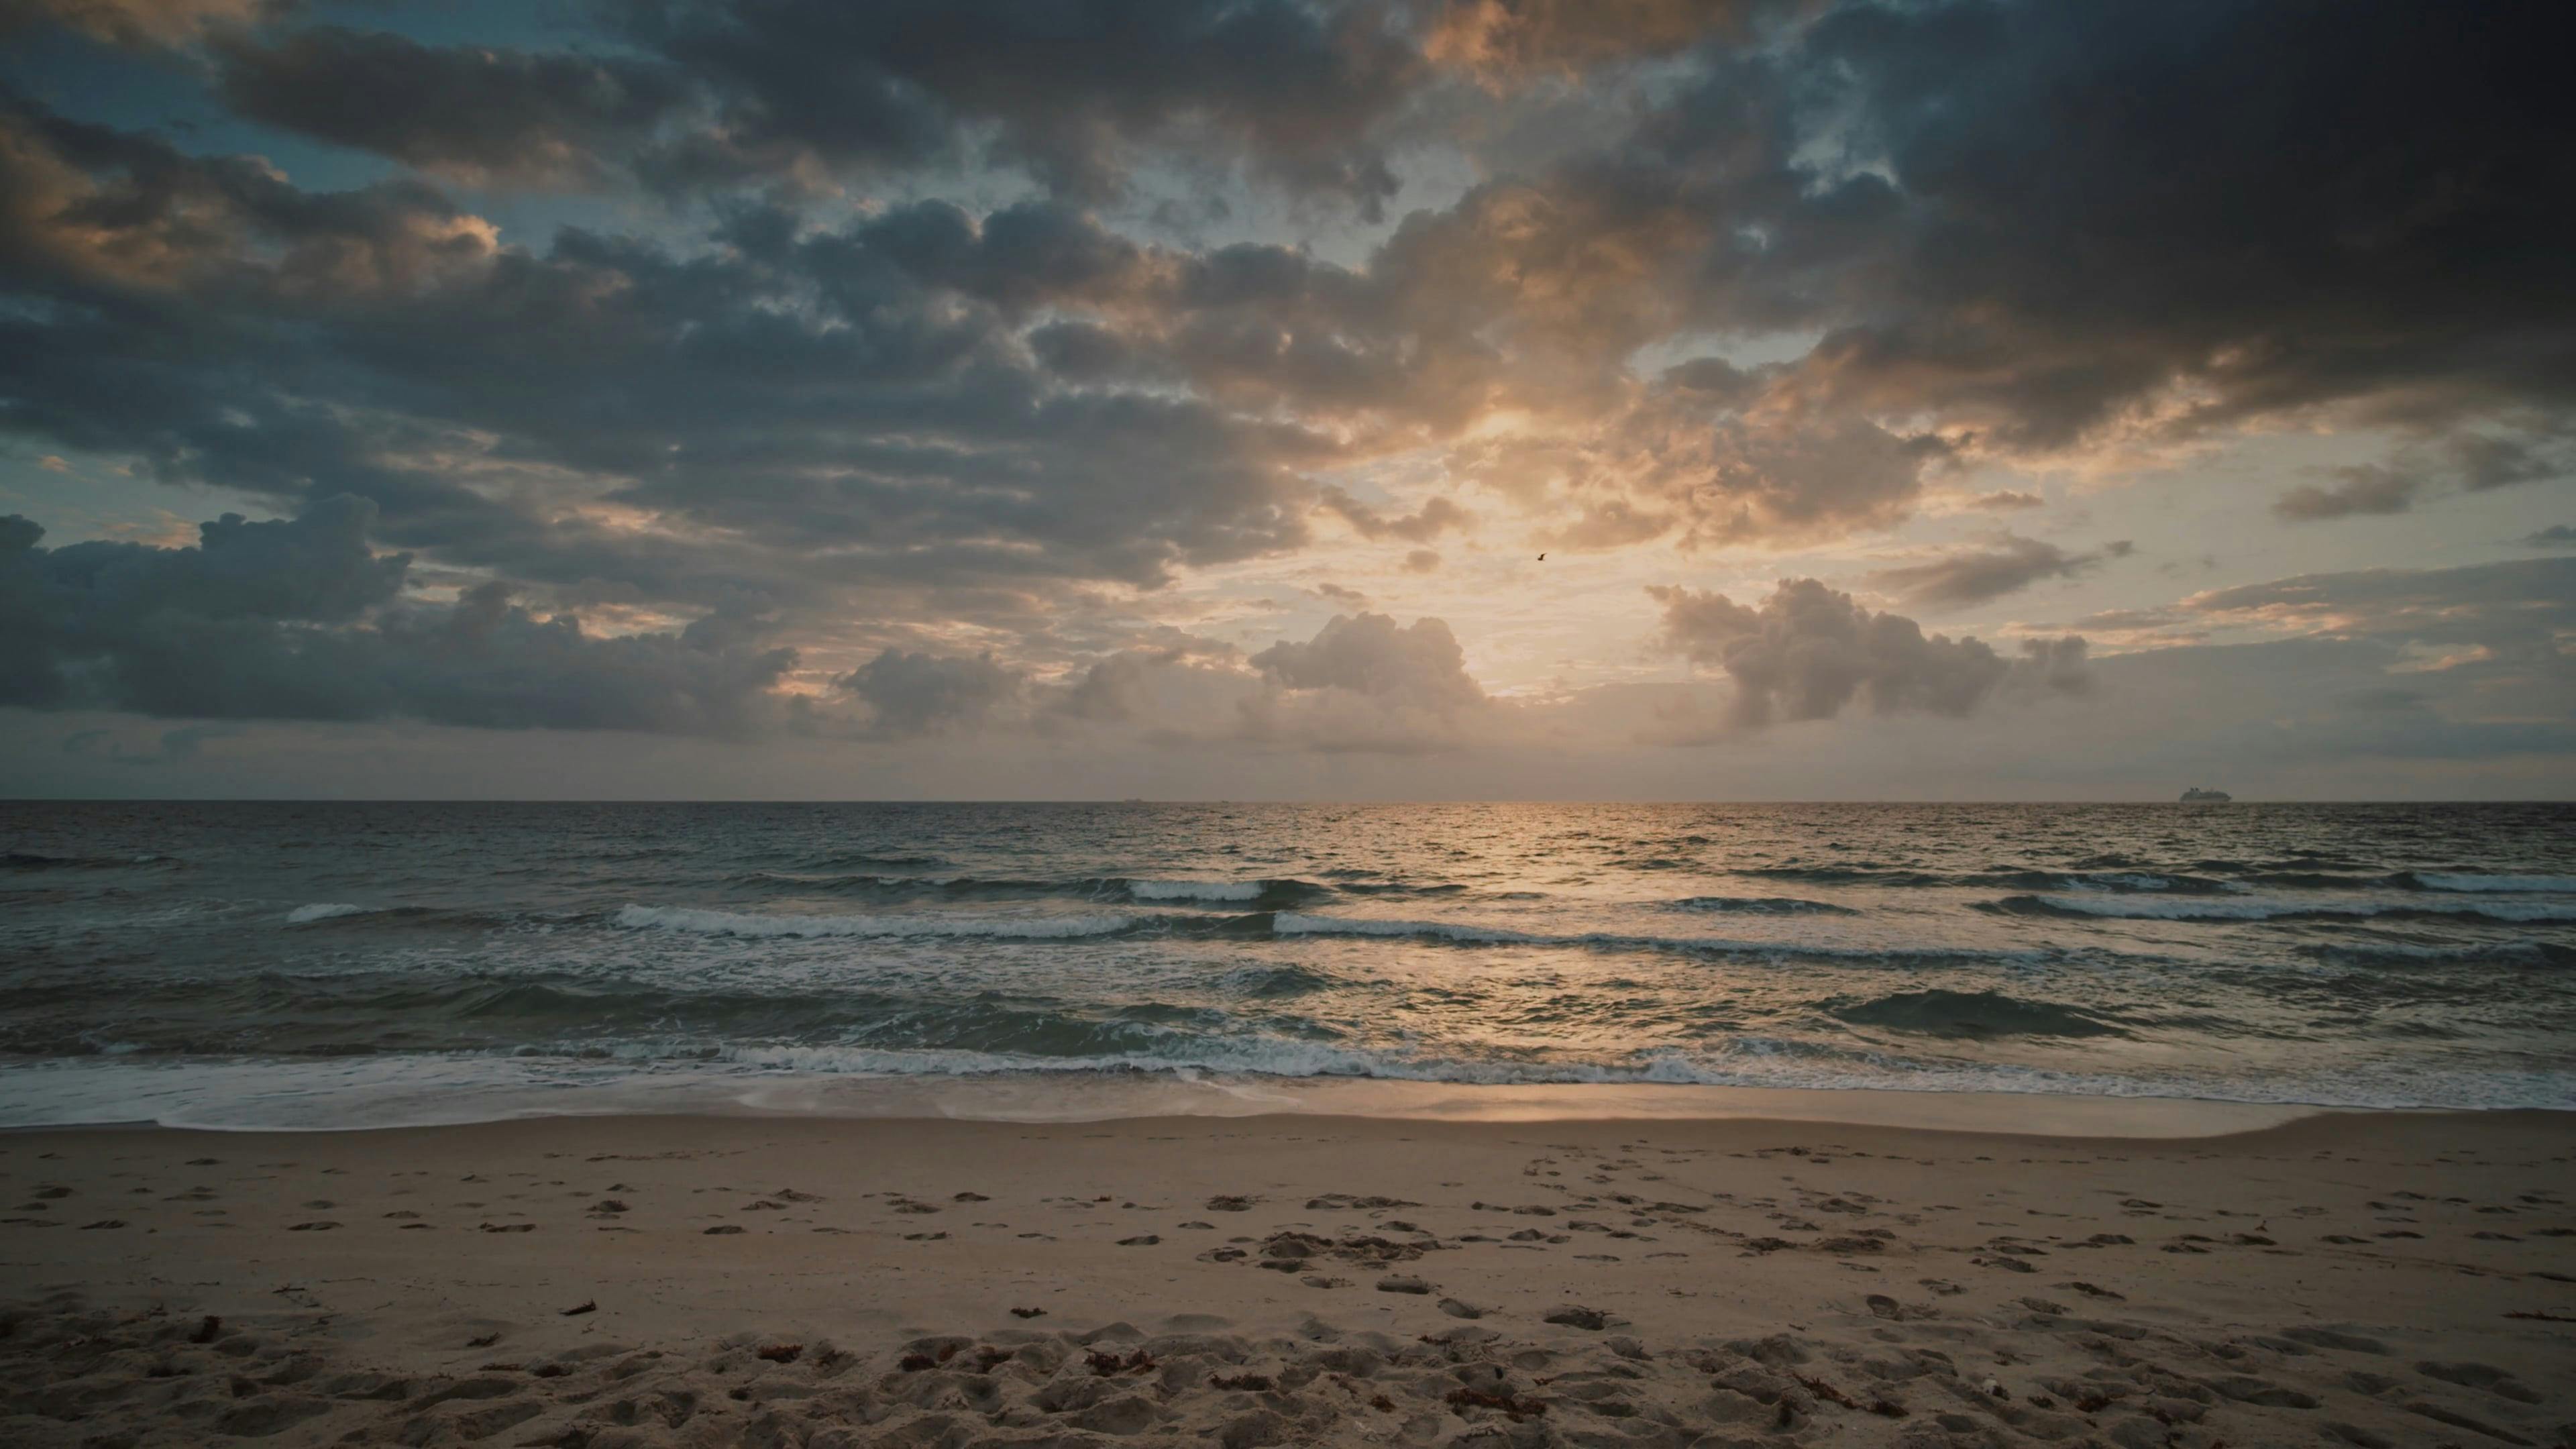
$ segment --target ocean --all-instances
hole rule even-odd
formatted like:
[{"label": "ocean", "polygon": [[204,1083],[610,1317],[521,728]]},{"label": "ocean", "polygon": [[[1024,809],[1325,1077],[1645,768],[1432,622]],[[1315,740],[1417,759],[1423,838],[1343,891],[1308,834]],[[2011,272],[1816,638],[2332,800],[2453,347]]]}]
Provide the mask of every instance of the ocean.
[{"label": "ocean", "polygon": [[2050,1094],[2385,1107],[2576,1109],[2576,807],[2557,805],[132,804],[15,802],[0,810],[0,1124],[143,1121],[210,1127],[330,1127],[723,1106],[867,1110],[870,1102],[980,1101],[1042,1116],[1126,1085],[1246,1111],[1306,1082],[1712,1086]]}]

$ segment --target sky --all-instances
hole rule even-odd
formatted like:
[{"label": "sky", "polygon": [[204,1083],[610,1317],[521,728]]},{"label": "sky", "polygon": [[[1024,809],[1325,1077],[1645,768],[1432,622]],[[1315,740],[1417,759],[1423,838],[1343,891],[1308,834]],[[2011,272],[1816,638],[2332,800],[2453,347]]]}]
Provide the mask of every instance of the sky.
[{"label": "sky", "polygon": [[2576,798],[2576,138],[2550,5],[2332,0],[1292,0],[0,0],[0,796],[584,798],[2169,799],[2193,784],[2263,799]]}]

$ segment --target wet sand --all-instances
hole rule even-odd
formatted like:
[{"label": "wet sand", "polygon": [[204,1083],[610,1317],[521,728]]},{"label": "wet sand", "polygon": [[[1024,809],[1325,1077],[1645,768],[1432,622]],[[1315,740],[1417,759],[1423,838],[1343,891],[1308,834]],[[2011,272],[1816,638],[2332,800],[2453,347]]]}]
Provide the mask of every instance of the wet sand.
[{"label": "wet sand", "polygon": [[89,1128],[0,1137],[0,1444],[200,1443],[920,1446],[1130,1444],[2009,1445],[2576,1444],[2576,1120],[2564,1114],[2339,1114],[2218,1137],[2074,1137],[1777,1120],[1452,1121],[1303,1116],[1038,1123],[737,1116],[568,1118],[367,1132],[280,1134]]}]

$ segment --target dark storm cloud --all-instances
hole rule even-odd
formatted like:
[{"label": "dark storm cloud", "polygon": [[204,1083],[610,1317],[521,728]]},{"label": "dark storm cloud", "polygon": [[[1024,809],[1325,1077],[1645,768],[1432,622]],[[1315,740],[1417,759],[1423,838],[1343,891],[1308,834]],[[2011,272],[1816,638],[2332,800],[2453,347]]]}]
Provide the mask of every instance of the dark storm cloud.
[{"label": "dark storm cloud", "polygon": [[[2422,420],[2517,403],[2566,404],[2576,389],[2576,283],[2554,243],[2576,216],[2575,164],[2550,62],[2553,6],[2514,2],[2463,14],[2392,0],[2306,0],[2262,6],[2190,0],[2178,4],[1954,4],[1838,7],[1803,36],[1781,81],[1796,105],[1832,122],[1848,156],[1883,165],[1893,184],[1865,172],[1774,206],[1776,241],[1735,265],[1729,281],[1765,303],[1835,328],[1814,361],[1839,392],[1981,418],[2007,445],[2047,446],[2073,440],[2161,387],[2185,380],[2205,392],[2188,419],[2208,423],[2308,404],[2368,399],[2389,417]],[[1687,101],[1672,120],[1677,160],[1726,134],[1690,127]]]},{"label": "dark storm cloud", "polygon": [[1071,195],[1102,196],[1119,187],[1143,147],[1175,144],[1223,159],[1241,157],[1262,173],[1306,190],[1341,194],[1372,213],[1396,186],[1367,132],[1405,94],[1420,63],[1411,44],[1368,5],[1312,5],[1280,0],[1087,0],[1038,7],[1007,0],[897,0],[854,6],[831,0],[624,0],[611,8],[620,34],[704,80],[720,103],[720,130],[669,151],[652,163],[674,178],[774,171],[807,155],[828,164],[910,165],[931,159],[966,133],[988,133],[991,147]]},{"label": "dark storm cloud", "polygon": [[569,614],[542,619],[511,602],[506,585],[477,585],[449,606],[403,599],[409,555],[373,556],[365,538],[374,508],[360,499],[325,500],[294,520],[256,524],[232,515],[205,525],[194,549],[97,542],[44,549],[41,527],[12,515],[0,526],[0,704],[53,708],[108,708],[173,718],[350,720],[399,717],[477,727],[641,730],[736,735],[778,724],[783,710],[772,690],[795,661],[794,650],[752,648],[739,621],[709,620],[682,632],[593,637]]},{"label": "dark storm cloud", "polygon": [[1879,715],[1915,711],[1954,716],[1968,715],[2001,689],[2080,694],[2092,685],[2083,638],[2025,641],[2022,658],[2006,658],[1981,640],[1925,634],[1912,619],[1871,611],[1813,579],[1783,580],[1760,606],[1739,605],[1723,595],[1670,586],[1647,590],[1664,606],[1662,645],[1670,651],[1724,670],[1736,684],[1735,717],[1739,726],[1756,727],[1778,719],[1830,719],[1858,697]]},{"label": "dark storm cloud", "polygon": [[1991,546],[1957,552],[1928,563],[1878,570],[1869,576],[1872,583],[1894,589],[1915,603],[1954,605],[1980,604],[2018,591],[2046,579],[2072,577],[2134,551],[2129,541],[2114,541],[2090,552],[2074,553],[2044,541],[2007,534]]},{"label": "dark storm cloud", "polygon": [[1249,169],[1301,192],[1339,196],[1372,216],[1397,187],[1371,128],[1406,97],[1425,67],[1412,42],[1371,5],[1311,5],[1292,0],[1084,0],[1038,7],[1006,0],[611,0],[598,8],[611,40],[642,54],[617,58],[443,46],[322,26],[219,48],[223,94],[246,116],[442,172],[508,177],[633,171],[654,187],[681,191],[964,162],[980,156],[1023,166],[1060,194],[1096,200],[1116,193],[1147,154],[1174,152]]},{"label": "dark storm cloud", "polygon": [[[356,492],[379,503],[387,540],[564,590],[732,607],[807,598],[858,571],[895,584],[990,576],[1161,581],[1173,566],[1247,557],[1303,540],[1305,486],[1291,469],[1333,446],[1293,422],[1245,419],[1190,396],[1056,390],[1023,362],[1010,319],[1035,307],[1112,303],[1146,286],[1161,262],[1075,210],[1033,201],[980,218],[931,202],[804,234],[774,213],[735,216],[721,250],[687,257],[629,240],[566,230],[543,255],[505,247],[426,187],[304,194],[255,164],[185,157],[158,143],[21,110],[1,138],[0,160],[29,180],[0,210],[21,293],[40,303],[0,318],[13,343],[0,367],[8,425],[74,446],[143,455],[162,476],[220,483],[293,506],[321,493]],[[714,533],[609,528],[576,507],[586,488],[595,502],[641,510]],[[474,472],[525,486],[468,488]]]},{"label": "dark storm cloud", "polygon": [[614,163],[688,103],[691,87],[674,68],[626,59],[472,46],[434,47],[388,33],[316,25],[269,41],[230,36],[214,46],[218,92],[237,115],[467,180],[603,182]]}]

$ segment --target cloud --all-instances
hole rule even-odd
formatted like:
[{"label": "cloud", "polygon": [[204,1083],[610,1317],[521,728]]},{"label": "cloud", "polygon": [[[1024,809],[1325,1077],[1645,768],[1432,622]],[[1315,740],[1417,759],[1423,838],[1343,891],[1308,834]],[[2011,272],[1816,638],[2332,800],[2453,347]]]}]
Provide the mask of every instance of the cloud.
[{"label": "cloud", "polygon": [[1018,700],[1025,685],[1021,675],[996,663],[989,653],[973,657],[943,657],[889,648],[853,672],[834,681],[836,687],[853,694],[869,707],[871,732],[884,737],[916,736],[940,729],[977,726],[1001,708]]},{"label": "cloud", "polygon": [[1410,43],[1363,8],[1236,0],[1076,0],[1035,9],[1005,0],[901,0],[853,7],[831,0],[620,0],[609,8],[621,38],[697,78],[713,101],[714,123],[641,158],[647,177],[669,186],[766,178],[810,164],[833,170],[915,167],[967,149],[969,138],[984,137],[993,158],[1022,165],[1061,194],[1097,199],[1118,191],[1144,155],[1161,150],[1243,161],[1258,174],[1304,193],[1340,196],[1373,217],[1396,184],[1369,131],[1404,98],[1420,63]]},{"label": "cloud", "polygon": [[216,85],[226,105],[243,117],[471,182],[607,184],[614,159],[630,152],[689,102],[690,89],[682,75],[665,66],[628,59],[478,46],[431,46],[394,34],[315,25],[266,42],[240,34],[214,45]]},{"label": "cloud", "polygon": [[2561,548],[2576,547],[2576,525],[2561,524],[2548,527],[2528,535],[2521,541],[2524,546],[2536,548]]},{"label": "cloud", "polygon": [[1284,641],[1251,656],[1250,665],[1290,690],[1338,689],[1374,698],[1412,702],[1435,708],[1471,707],[1485,702],[1484,690],[1465,672],[1463,651],[1445,621],[1426,617],[1402,628],[1384,614],[1364,613],[1351,616],[1336,615],[1309,642]]},{"label": "cloud", "polygon": [[1445,622],[1428,617],[1400,627],[1390,616],[1366,612],[1332,617],[1311,639],[1281,641],[1241,662],[1225,657],[1206,663],[1178,649],[1129,649],[1096,661],[1066,685],[1043,697],[1038,718],[1100,726],[1131,726],[1146,740],[1178,745],[1228,744],[1335,754],[1412,754],[1455,750],[1508,738],[1513,723],[1466,670],[1462,648]]},{"label": "cloud", "polygon": [[2565,640],[2576,635],[2576,558],[2535,558],[2502,563],[2422,570],[2387,568],[2301,575],[2259,583],[2204,591],[2182,600],[2176,608],[2203,618],[2329,637],[2420,647],[2411,663],[2420,670],[2487,672],[2576,681],[2576,656],[2566,651]]},{"label": "cloud", "polygon": [[1423,49],[1434,62],[1468,71],[1494,87],[1524,84],[1540,78],[1571,78],[1604,64],[1667,56],[1715,36],[1732,37],[1741,34],[1746,16],[1758,7],[1743,0],[1445,0],[1428,28]]},{"label": "cloud", "polygon": [[1447,497],[1433,497],[1414,513],[1390,518],[1356,499],[1338,485],[1327,485],[1318,494],[1321,507],[1345,521],[1359,536],[1372,541],[1391,538],[1418,543],[1434,542],[1444,530],[1454,529],[1464,530],[1472,526],[1473,516]]},{"label": "cloud", "polygon": [[1661,647],[1700,664],[1720,667],[1735,683],[1734,723],[1743,729],[1781,720],[1830,719],[1857,698],[1879,715],[1913,712],[1965,717],[2001,690],[2073,694],[2091,687],[2083,638],[2025,641],[2023,657],[2009,660],[1978,639],[1925,635],[1912,619],[1871,611],[1813,579],[1783,580],[1760,606],[1738,605],[1724,595],[1675,587],[1650,587],[1647,592],[1664,606]]},{"label": "cloud", "polygon": [[1264,687],[1236,702],[1233,732],[1246,739],[1331,753],[1405,754],[1456,749],[1474,742],[1497,725],[1490,699],[1465,669],[1463,650],[1444,621],[1425,617],[1401,628],[1386,614],[1335,615],[1310,641],[1283,641],[1249,658]]},{"label": "cloud", "polygon": [[296,519],[257,524],[232,515],[204,525],[193,549],[95,541],[46,550],[40,527],[16,515],[0,520],[0,616],[12,621],[0,643],[0,703],[48,709],[104,707],[167,718],[344,720],[402,717],[485,728],[605,729],[737,735],[779,724],[782,704],[772,692],[796,658],[792,649],[755,650],[717,620],[679,632],[593,637],[569,614],[542,619],[511,603],[504,584],[476,585],[451,605],[423,604],[403,597],[410,556],[375,557],[365,541],[372,505],[346,497],[321,502]]},{"label": "cloud", "polygon": [[1872,583],[1894,589],[1916,604],[1963,605],[1982,603],[2018,591],[2044,579],[2073,577],[2110,559],[2127,556],[2134,548],[2128,541],[2113,541],[2090,553],[2070,553],[2056,545],[2007,533],[1994,546],[1951,554],[1928,563],[1879,570],[1868,575]]},{"label": "cloud", "polygon": [[2006,490],[1998,490],[1977,495],[1965,501],[1964,506],[1978,510],[2001,512],[2043,507],[2046,500],[2039,494]]},{"label": "cloud", "polygon": [[[860,558],[889,580],[1103,579],[1156,586],[1177,568],[1251,557],[1301,544],[1311,489],[1296,469],[1334,455],[1335,441],[1290,419],[1251,417],[1186,394],[1058,389],[1021,361],[1012,318],[1040,306],[1121,305],[1165,264],[1076,210],[1036,201],[978,216],[926,202],[811,231],[778,212],[739,213],[721,224],[724,249],[684,257],[654,245],[566,230],[543,255],[495,245],[491,228],[418,184],[307,194],[252,161],[190,157],[152,140],[24,112],[0,121],[0,165],[32,183],[0,194],[0,257],[24,306],[0,315],[0,426],[111,454],[140,455],[153,476],[230,487],[288,510],[341,491],[373,499],[387,541],[558,592],[761,608],[829,592]],[[580,503],[600,498],[666,526],[610,529]]]},{"label": "cloud", "polygon": [[2357,515],[2384,515],[2408,512],[2419,498],[2447,481],[2463,492],[2480,492],[2513,486],[2570,470],[2570,463],[2535,439],[2455,431],[2433,445],[2419,444],[2402,449],[2391,462],[2348,466],[2331,470],[2340,481],[2333,486],[2303,485],[2284,493],[2274,504],[2275,514],[2294,522],[2319,521]]},{"label": "cloud", "polygon": [[0,36],[41,23],[63,26],[96,39],[131,47],[173,45],[190,40],[206,30],[249,23],[272,5],[274,0],[0,0]]},{"label": "cloud", "polygon": [[2419,476],[2397,472],[2381,465],[2358,465],[2333,470],[2341,481],[2330,488],[2305,484],[2281,495],[2272,508],[2283,519],[2299,522],[2326,520],[2356,515],[2383,515],[2407,512],[2427,481]]}]

